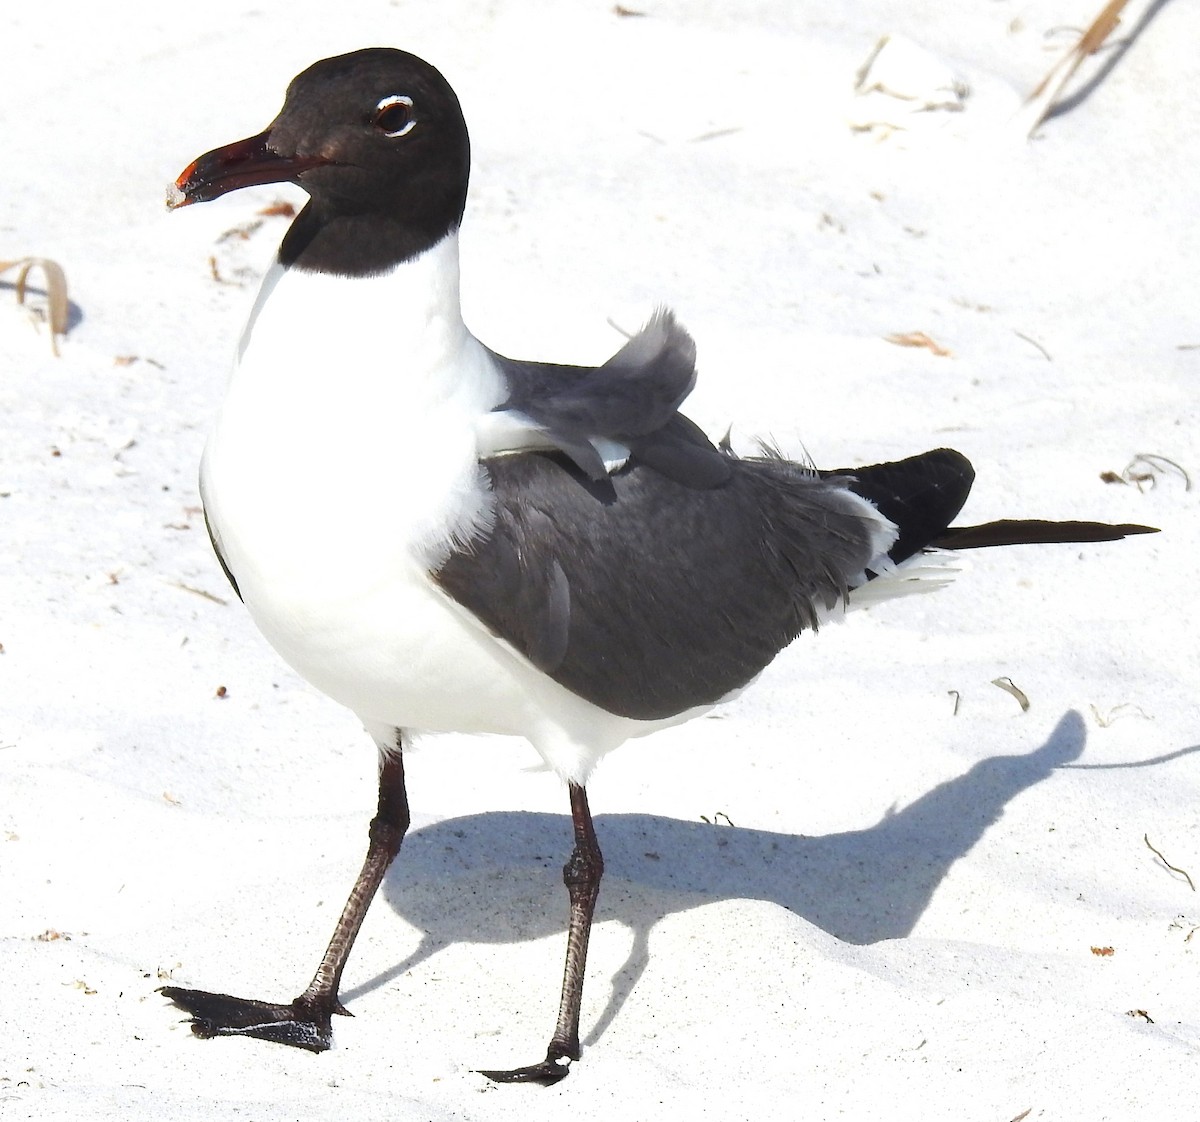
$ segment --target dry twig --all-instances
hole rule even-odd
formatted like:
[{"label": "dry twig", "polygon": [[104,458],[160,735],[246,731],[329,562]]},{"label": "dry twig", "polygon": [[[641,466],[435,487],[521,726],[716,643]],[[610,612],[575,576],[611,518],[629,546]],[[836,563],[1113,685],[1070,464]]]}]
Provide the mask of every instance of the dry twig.
[{"label": "dry twig", "polygon": [[1026,99],[1017,115],[1016,119],[1025,135],[1030,136],[1051,111],[1062,89],[1085,59],[1099,50],[1120,22],[1120,15],[1129,0],[1109,0],[1101,12],[1080,37],[1078,41],[1048,73]]},{"label": "dry twig", "polygon": [[1191,875],[1185,870],[1171,864],[1158,849],[1149,842],[1148,834],[1144,834],[1144,841],[1146,845],[1163,863],[1169,870],[1181,874],[1187,881],[1193,892],[1197,891]]},{"label": "dry twig", "polygon": [[1098,725],[1102,728],[1108,728],[1120,717],[1130,715],[1137,715],[1148,720],[1155,719],[1148,714],[1139,706],[1131,702],[1118,704],[1110,710],[1107,715],[1103,715],[1095,704],[1091,704],[1090,708]]},{"label": "dry twig", "polygon": [[1019,331],[1014,330],[1014,334],[1023,340],[1029,343],[1037,349],[1044,356],[1047,361],[1053,361],[1049,353],[1044,346],[1035,339]]},{"label": "dry twig", "polygon": [[228,606],[228,601],[217,595],[200,588],[194,587],[179,581],[175,581],[171,584],[182,590],[199,596],[205,599],[222,606]]},{"label": "dry twig", "polygon": [[[1127,479],[1137,484],[1148,481],[1152,487],[1155,482],[1155,472],[1161,472],[1166,468],[1172,469],[1183,478],[1185,491],[1191,492],[1192,486],[1190,475],[1180,464],[1162,455],[1150,453],[1137,453],[1121,474]],[[1144,465],[1144,470],[1138,471],[1139,465]]]},{"label": "dry twig", "polygon": [[46,305],[46,318],[49,326],[52,351],[55,356],[59,355],[57,337],[66,333],[68,325],[69,306],[65,273],[58,263],[48,258],[27,257],[9,261],[0,261],[0,274],[15,267],[18,271],[15,286],[17,305],[24,305],[29,272],[35,268],[40,268],[45,279]]}]

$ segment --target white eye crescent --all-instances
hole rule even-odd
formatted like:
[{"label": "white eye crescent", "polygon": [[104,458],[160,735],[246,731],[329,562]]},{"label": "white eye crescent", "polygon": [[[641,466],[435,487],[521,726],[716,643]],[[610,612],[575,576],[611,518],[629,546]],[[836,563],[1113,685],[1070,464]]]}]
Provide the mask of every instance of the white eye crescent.
[{"label": "white eye crescent", "polygon": [[411,131],[417,122],[413,111],[414,101],[406,95],[390,95],[380,100],[375,108],[373,123],[384,135],[390,138],[402,137]]}]

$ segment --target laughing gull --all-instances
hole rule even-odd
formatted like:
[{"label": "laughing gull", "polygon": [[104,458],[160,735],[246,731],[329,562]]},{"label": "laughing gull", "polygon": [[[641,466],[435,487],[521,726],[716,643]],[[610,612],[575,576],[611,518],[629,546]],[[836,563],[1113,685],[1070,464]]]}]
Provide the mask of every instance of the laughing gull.
[{"label": "laughing gull", "polygon": [[749,684],[784,646],[864,589],[892,596],[909,586],[902,563],[930,548],[1117,539],[1147,527],[1021,520],[950,529],[974,479],[970,462],[949,448],[854,470],[820,471],[770,451],[746,458],[712,442],[678,409],[695,384],[694,344],[669,312],[661,311],[604,366],[587,368],[508,359],[470,334],[459,311],[458,235],[470,176],[468,134],[456,95],[438,70],[411,54],[378,47],[320,61],[294,79],[275,122],[257,136],[215,149],[190,164],[170,191],[172,207],[210,200],[242,187],[288,181],[303,187],[310,200],[289,227],[242,334],[230,386],[202,458],[201,491],[210,535],[224,571],[268,641],[299,674],[359,716],[380,751],[379,798],[365,862],[310,986],[283,1005],[171,986],[161,992],[189,1013],[197,1036],[245,1035],[321,1052],[329,1047],[342,973],[363,918],[410,824],[402,754],[411,733],[447,731],[523,735],[567,785],[575,842],[563,873],[571,904],[561,1006],[545,1059],[530,1066],[483,1073],[496,1081],[555,1083],[581,1055],[578,1030],[586,951],[603,866],[584,787],[598,760],[625,741],[699,715]]}]

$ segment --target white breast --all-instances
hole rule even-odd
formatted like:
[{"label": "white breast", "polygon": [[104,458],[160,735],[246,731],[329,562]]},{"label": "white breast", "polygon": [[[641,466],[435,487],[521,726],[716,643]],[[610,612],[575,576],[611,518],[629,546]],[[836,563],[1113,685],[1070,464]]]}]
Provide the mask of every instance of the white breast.
[{"label": "white breast", "polygon": [[456,235],[452,235],[426,254],[379,278],[342,278],[275,268],[266,277],[243,337],[227,396],[206,447],[200,478],[207,517],[250,612],[267,639],[297,671],[375,728],[512,733],[528,736],[560,773],[579,779],[604,751],[652,726],[603,713],[544,677],[433,585],[427,576],[453,546],[488,528],[492,500],[477,456],[476,424],[507,395],[507,388],[488,351],[467,331],[459,313]]},{"label": "white breast", "polygon": [[[453,235],[421,257],[377,278],[346,278],[273,267],[266,277],[242,337],[229,389],[203,467],[222,504],[250,484],[267,504],[255,513],[267,522],[256,535],[254,558],[262,562],[272,551],[283,551],[270,565],[323,576],[324,545],[340,554],[333,532],[374,535],[378,545],[405,546],[427,565],[441,559],[451,540],[467,538],[490,517],[472,445],[472,422],[503,399],[506,389],[486,350],[468,332],[458,311],[457,242]],[[302,522],[319,523],[322,539],[306,557],[284,556]],[[240,476],[218,480],[211,474],[229,457]]]}]

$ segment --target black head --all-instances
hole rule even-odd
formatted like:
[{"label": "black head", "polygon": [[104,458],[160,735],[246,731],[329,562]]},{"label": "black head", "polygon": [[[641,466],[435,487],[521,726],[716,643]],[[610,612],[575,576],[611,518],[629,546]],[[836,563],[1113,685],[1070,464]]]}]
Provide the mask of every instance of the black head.
[{"label": "black head", "polygon": [[311,200],[289,229],[279,253],[284,264],[347,276],[379,273],[430,248],[460,224],[465,204],[470,164],[468,135],[457,97],[441,73],[418,57],[395,49],[371,48],[319,61],[292,80],[281,113],[262,134],[214,150],[199,158],[179,176],[169,206],[207,201],[242,187],[289,180],[307,191]]}]

